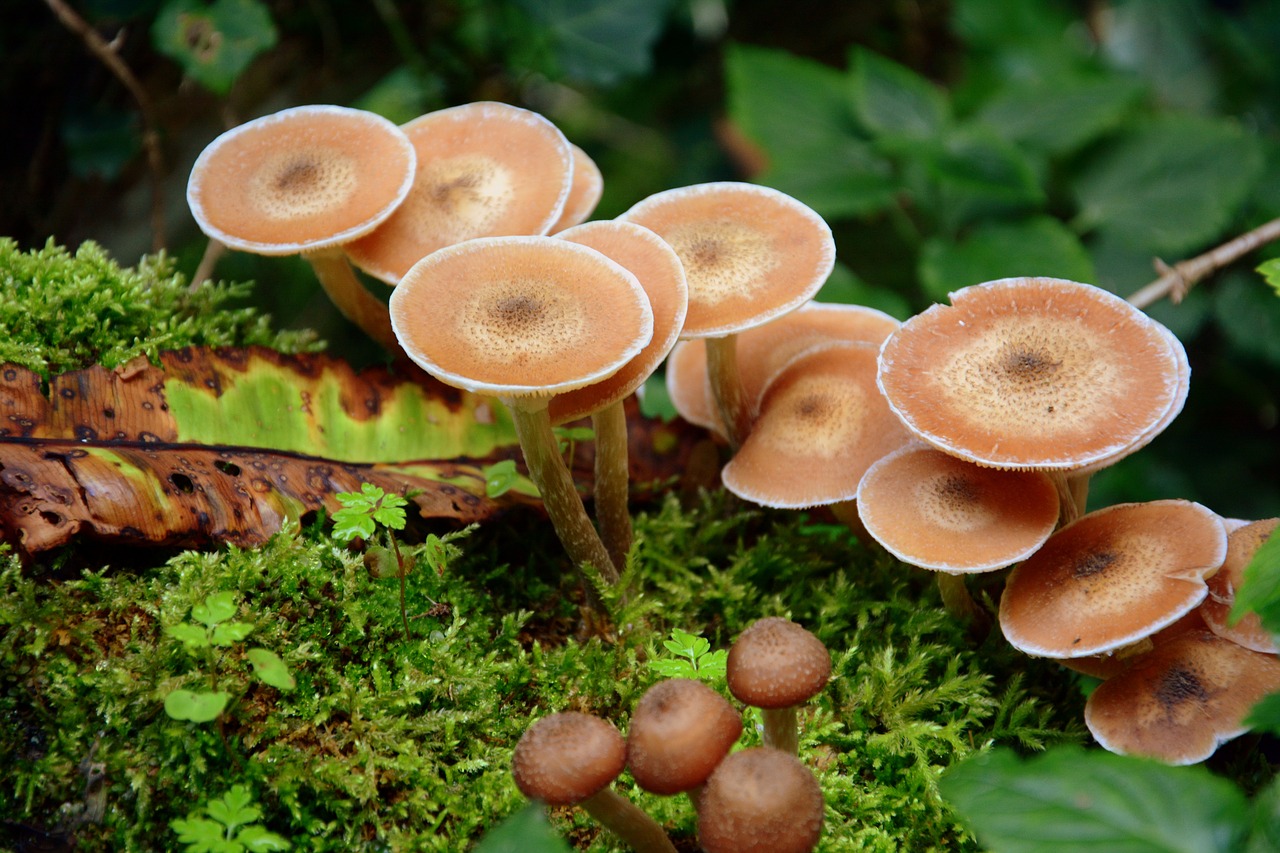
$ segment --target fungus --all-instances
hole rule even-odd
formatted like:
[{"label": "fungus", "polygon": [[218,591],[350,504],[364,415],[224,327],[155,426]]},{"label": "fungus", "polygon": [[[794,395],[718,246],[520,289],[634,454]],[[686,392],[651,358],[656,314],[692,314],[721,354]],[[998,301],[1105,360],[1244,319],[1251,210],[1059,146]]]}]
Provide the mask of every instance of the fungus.
[{"label": "fungus", "polygon": [[662,362],[680,334],[688,306],[688,290],[682,265],[670,246],[653,232],[632,223],[611,220],[581,224],[555,236],[597,250],[635,275],[649,300],[653,315],[653,337],[643,350],[612,375],[600,381],[554,396],[549,403],[549,413],[553,426],[591,415],[595,438],[595,506],[603,540],[616,566],[623,566],[631,544],[632,532],[629,504],[628,434],[622,399],[633,393]]},{"label": "fungus", "polygon": [[825,686],[831,671],[830,655],[821,641],[797,623],[778,617],[768,617],[759,620],[744,630],[730,649],[727,659],[727,683],[732,695],[746,704],[763,709],[763,744],[793,754],[798,752],[797,708],[820,692]]},{"label": "fungus", "polygon": [[640,853],[674,853],[674,848],[666,834],[653,819],[610,787],[626,764],[626,743],[615,727],[603,719],[577,712],[561,712],[542,718],[527,729],[517,744],[512,757],[512,772],[517,786],[526,797],[554,806],[580,806],[605,827]]},{"label": "fungus", "polygon": [[[557,238],[529,236],[480,238],[438,250],[413,266],[392,293],[390,309],[393,327],[408,356],[431,375],[455,387],[500,398],[510,410],[531,477],[563,544],[575,564],[591,563],[612,584],[620,577],[587,514],[551,430],[547,401],[552,395],[605,379],[641,351],[652,335],[653,317],[647,297],[634,275],[593,249]],[[600,606],[588,583],[588,598],[593,610]]]},{"label": "fungus", "polygon": [[675,678],[662,681],[647,689],[634,709],[627,737],[627,764],[637,784],[645,790],[661,795],[672,795],[700,788],[740,736],[742,729],[741,717],[727,700],[703,683],[690,679]]},{"label": "fungus", "polygon": [[1053,534],[1037,552],[1010,571],[999,607],[999,623],[1009,643],[1028,654],[1057,658],[1074,658],[1113,652],[1152,635],[1200,605],[1208,593],[1205,578],[1218,569],[1226,555],[1226,535],[1218,516],[1199,504],[1180,499],[1115,505],[1084,516]]},{"label": "fungus", "polygon": [[1235,600],[1236,591],[1244,581],[1244,572],[1259,548],[1266,542],[1280,524],[1280,519],[1272,518],[1247,524],[1229,532],[1227,539],[1227,555],[1220,570],[1208,580],[1208,598],[1199,608],[1209,629],[1228,640],[1257,652],[1275,654],[1278,650],[1274,636],[1263,626],[1257,612],[1246,613],[1236,624],[1229,624],[1229,615]]},{"label": "fungus", "polygon": [[187,200],[201,231],[233,249],[264,255],[302,254],[311,264],[324,290],[341,313],[391,352],[399,352],[384,303],[366,290],[350,267],[340,247],[373,230],[394,212],[410,191],[417,161],[412,144],[394,124],[372,113],[336,106],[318,105],[291,108],[250,121],[220,135],[203,150],[194,164],[187,187]]},{"label": "fungus", "polygon": [[559,235],[564,230],[585,222],[594,210],[602,195],[603,189],[603,177],[597,164],[577,145],[569,142],[573,163],[572,182],[561,216],[550,228],[547,233]]},{"label": "fungus", "polygon": [[573,157],[569,143],[553,124],[535,112],[497,102],[475,102],[428,113],[402,126],[417,152],[419,166],[413,187],[403,205],[375,231],[345,247],[350,258],[366,272],[394,286],[417,261],[438,249],[480,236],[545,235],[562,214],[572,181]]},{"label": "fungus", "polygon": [[639,202],[619,218],[649,227],[672,245],[684,266],[689,283],[690,303],[682,338],[706,338],[708,365],[714,399],[729,430],[731,445],[739,446],[749,430],[749,413],[737,375],[735,356],[735,334],[793,311],[811,298],[823,284],[834,266],[835,250],[830,228],[814,211],[784,193],[766,187],[736,182],[718,182],[689,186],[658,193]]},{"label": "fungus", "polygon": [[1085,723],[1098,743],[1111,752],[1149,757],[1173,765],[1193,764],[1210,757],[1220,744],[1249,731],[1245,719],[1254,705],[1268,694],[1280,689],[1280,663],[1275,656],[1247,649],[1204,629],[1183,632],[1137,659],[1126,670],[1097,686],[1085,705]]},{"label": "fungus", "polygon": [[730,754],[710,776],[701,795],[698,827],[699,839],[707,853],[805,853],[814,849],[821,835],[825,804],[819,784],[811,771],[793,755],[776,749],[752,748]]}]

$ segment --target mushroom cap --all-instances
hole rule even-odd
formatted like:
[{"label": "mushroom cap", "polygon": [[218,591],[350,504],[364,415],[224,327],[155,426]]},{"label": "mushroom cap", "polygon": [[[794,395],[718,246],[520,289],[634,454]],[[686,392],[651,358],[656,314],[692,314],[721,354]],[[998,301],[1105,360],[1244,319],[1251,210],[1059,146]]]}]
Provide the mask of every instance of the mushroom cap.
[{"label": "mushroom cap", "polygon": [[220,135],[204,149],[195,162],[187,185],[187,200],[201,231],[233,249],[265,255],[286,255],[343,244],[373,230],[396,210],[411,188],[417,162],[413,147],[403,132],[387,119],[366,111],[330,105],[294,107],[252,120]]},{"label": "mushroom cap", "polygon": [[478,393],[507,398],[544,397],[599,381],[613,373],[638,353],[650,339],[654,321],[647,297],[634,275],[593,249],[553,237],[484,237],[441,249],[414,265],[391,294],[390,307],[392,326],[407,355],[420,367],[447,384]]},{"label": "mushroom cap", "polygon": [[597,164],[582,148],[570,142],[573,164],[572,181],[567,199],[560,217],[550,228],[547,233],[559,235],[562,230],[584,223],[595,209],[602,195],[603,189],[603,176]]},{"label": "mushroom cap", "polygon": [[1085,723],[1099,744],[1114,753],[1145,756],[1173,765],[1193,764],[1209,757],[1220,744],[1248,731],[1245,719],[1256,702],[1280,688],[1280,661],[1275,656],[1249,650],[1206,630],[1191,630],[1179,634],[1136,660],[1129,668],[1098,686],[1085,704]]},{"label": "mushroom cap", "polygon": [[440,248],[474,238],[492,236],[546,234],[561,215],[572,183],[573,157],[569,143],[552,123],[537,113],[498,102],[476,102],[431,112],[402,126],[417,152],[419,166],[412,190],[395,214],[374,232],[344,248],[353,261],[367,273],[394,285],[417,261]]},{"label": "mushroom cap", "polygon": [[862,477],[856,496],[858,514],[869,534],[898,559],[916,566],[953,573],[986,572],[1009,566],[1033,554],[1053,532],[1059,516],[1059,495],[1047,474],[1035,471],[1009,471],[982,467],[926,446],[915,444],[899,449],[875,462]]},{"label": "mushroom cap", "polygon": [[1130,645],[1105,654],[1073,658],[1056,659],[1056,662],[1069,669],[1102,680],[1106,680],[1118,675],[1157,646],[1168,642],[1181,633],[1192,630],[1208,630],[1198,607],[1149,637]]},{"label": "mushroom cap", "polygon": [[636,783],[646,790],[661,795],[671,795],[692,789],[702,784],[734,745],[742,731],[742,718],[728,701],[709,687],[697,680],[676,678],[658,682],[646,691],[634,708],[627,737],[627,762]]},{"label": "mushroom cap", "polygon": [[779,617],[768,617],[758,620],[742,632],[728,653],[726,678],[728,686],[735,698],[749,705],[766,709],[786,708],[804,703],[816,695],[825,687],[831,671],[830,654],[822,642],[814,635],[795,622]]},{"label": "mushroom cap", "polygon": [[559,712],[542,718],[527,729],[517,744],[512,757],[512,771],[517,786],[528,798],[554,805],[573,805],[595,794],[608,785],[623,771],[626,759],[626,746],[623,737],[611,723],[592,715],[575,712]]},{"label": "mushroom cap", "polygon": [[1274,654],[1280,651],[1272,634],[1262,624],[1257,612],[1246,613],[1236,624],[1230,626],[1228,617],[1234,604],[1236,592],[1244,581],[1244,572],[1259,548],[1268,540],[1280,524],[1280,517],[1253,522],[1229,532],[1227,538],[1227,554],[1222,566],[1208,581],[1208,596],[1199,609],[1210,630],[1222,637],[1257,652]]},{"label": "mushroom cap", "polygon": [[832,270],[835,257],[834,241],[829,227],[821,217],[794,198],[771,188],[739,182],[713,182],[672,189],[649,196],[618,217],[650,228],[671,244],[684,265],[690,292],[689,310],[682,337],[721,337],[759,325],[800,306],[818,291]]},{"label": "mushroom cap", "polygon": [[[803,351],[818,344],[838,340],[870,344],[877,347],[901,324],[896,318],[875,309],[857,305],[810,302],[787,314],[737,334],[735,354],[739,378],[753,418],[758,414],[760,398],[767,383],[785,365]],[[704,339],[688,339],[676,344],[668,358],[666,376],[668,392],[678,413],[690,423],[727,435],[711,392]]]},{"label": "mushroom cap", "polygon": [[896,418],[875,386],[876,352],[871,346],[852,343],[834,343],[802,353],[770,383],[763,394],[759,414],[748,437],[720,473],[725,487],[742,498],[767,507],[800,508],[846,501],[855,497],[860,479],[873,462],[912,439]]},{"label": "mushroom cap", "polygon": [[687,310],[688,290],[682,265],[670,246],[653,232],[632,223],[612,220],[584,223],[558,233],[555,237],[595,249],[635,275],[647,297],[653,313],[653,337],[639,353],[611,376],[598,382],[556,396],[549,404],[551,422],[558,424],[581,418],[624,398],[636,390],[660,364],[677,340]]},{"label": "mushroom cap", "polygon": [[1226,555],[1226,535],[1218,516],[1199,504],[1180,499],[1141,503],[1119,504],[1085,515],[1056,532],[1036,553],[1010,571],[1000,603],[999,622],[1010,644],[1028,654],[1057,658],[1073,658],[1099,654],[1127,646],[1164,628],[1201,604],[1209,592],[1204,579],[1218,569]]},{"label": "mushroom cap", "polygon": [[805,853],[816,846],[821,833],[825,805],[818,779],[797,757],[781,750],[759,746],[730,754],[710,776],[699,799],[698,837],[706,853]]},{"label": "mushroom cap", "polygon": [[1075,469],[1120,456],[1153,434],[1186,396],[1172,335],[1132,305],[1100,288],[1054,278],[1002,279],[953,292],[950,306],[935,305],[909,320],[886,340],[880,352],[879,384],[894,411],[914,434],[945,452],[988,466],[1024,469]]}]

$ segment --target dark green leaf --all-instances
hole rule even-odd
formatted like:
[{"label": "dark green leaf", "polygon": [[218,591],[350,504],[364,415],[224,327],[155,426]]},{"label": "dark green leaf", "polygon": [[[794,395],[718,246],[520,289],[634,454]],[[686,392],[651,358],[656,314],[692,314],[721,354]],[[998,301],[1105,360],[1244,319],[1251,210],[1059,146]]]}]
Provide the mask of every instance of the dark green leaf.
[{"label": "dark green leaf", "polygon": [[1271,732],[1273,734],[1280,734],[1280,693],[1273,693],[1260,700],[1251,710],[1245,722],[1251,729]]},{"label": "dark green leaf", "polygon": [[996,136],[985,128],[969,127],[949,135],[930,163],[930,173],[938,188],[944,227],[954,229],[973,219],[1001,212],[1021,210],[1040,205],[1045,199],[1034,164],[1026,153]]},{"label": "dark green leaf", "polygon": [[295,688],[296,682],[283,660],[276,654],[268,650],[260,648],[252,648],[247,651],[247,656],[258,678],[265,683],[284,691],[290,691]]},{"label": "dark green leaf", "polygon": [[818,301],[842,304],[862,305],[882,311],[901,320],[905,320],[914,313],[910,303],[907,299],[887,288],[873,286],[860,278],[844,264],[837,261],[831,275],[816,297]]},{"label": "dark green leaf", "polygon": [[864,126],[876,136],[917,140],[928,140],[937,137],[950,119],[948,102],[942,90],[914,71],[862,47],[856,47],[850,55],[850,81],[853,110]]},{"label": "dark green leaf", "polygon": [[1091,160],[1075,182],[1074,193],[1080,208],[1076,223],[1082,228],[1103,230],[1134,246],[1154,253],[1180,253],[1193,249],[1218,234],[1236,213],[1262,169],[1263,160],[1258,141],[1228,121],[1184,116],[1163,116],[1125,134]]},{"label": "dark green leaf", "polygon": [[101,106],[69,111],[59,125],[72,172],[80,178],[97,177],[110,181],[118,177],[127,165],[141,151],[141,138],[136,125],[136,115],[127,111],[111,111]]},{"label": "dark green leaf", "polygon": [[998,92],[981,110],[977,118],[1005,139],[1049,154],[1062,155],[1075,151],[1117,126],[1132,109],[1141,97],[1144,88],[1138,83],[1115,75],[1103,77],[1081,77],[1068,79],[1036,80],[1010,86]]},{"label": "dark green leaf", "polygon": [[1222,278],[1213,290],[1213,308],[1216,321],[1223,334],[1239,352],[1280,367],[1280,301],[1254,278],[1237,275]]},{"label": "dark green leaf", "polygon": [[225,708],[230,698],[230,694],[226,692],[198,692],[179,689],[171,692],[165,698],[164,705],[166,713],[173,719],[197,722],[208,722],[217,718]]},{"label": "dark green leaf", "polygon": [[586,83],[611,85],[623,78],[644,73],[650,68],[652,47],[662,31],[672,0],[516,0],[516,4],[537,24],[544,28],[561,71],[567,76]]},{"label": "dark green leaf", "polygon": [[936,237],[926,242],[921,253],[919,274],[926,296],[938,302],[944,301],[949,293],[966,286],[1002,278],[1021,276],[1048,276],[1086,282],[1094,281],[1094,270],[1089,255],[1074,234],[1057,220],[1047,217],[1034,217],[1012,223],[995,223],[980,225],[958,243]]},{"label": "dark green leaf", "polygon": [[436,77],[425,77],[408,66],[399,66],[376,83],[351,105],[355,107],[376,113],[397,124],[403,124],[424,114],[438,105],[443,106],[442,82]]},{"label": "dark green leaf", "polygon": [[776,50],[736,45],[729,47],[726,57],[729,114],[736,127],[761,149],[768,165],[758,179],[800,199],[828,219],[857,215],[880,209],[892,202],[897,185],[887,162],[878,157],[861,133],[848,104],[846,76],[829,67]]},{"label": "dark green leaf", "polygon": [[1063,851],[1109,853],[1214,853],[1238,849],[1247,825],[1248,809],[1243,795],[1230,783],[1199,767],[1166,767],[1153,761],[1063,747],[1022,762],[1011,750],[986,751],[958,765],[941,779],[941,792],[964,816],[984,846],[1006,853]]},{"label": "dark green leaf", "polygon": [[215,93],[226,94],[243,71],[258,54],[274,46],[277,39],[275,26],[266,7],[256,0],[216,0],[208,6],[197,0],[173,0],[162,8],[152,27],[152,41],[156,49],[178,62],[189,76]]},{"label": "dark green leaf", "polygon": [[542,807],[536,804],[530,804],[506,819],[482,839],[474,849],[474,853],[569,853],[570,849],[554,832],[547,822]]}]

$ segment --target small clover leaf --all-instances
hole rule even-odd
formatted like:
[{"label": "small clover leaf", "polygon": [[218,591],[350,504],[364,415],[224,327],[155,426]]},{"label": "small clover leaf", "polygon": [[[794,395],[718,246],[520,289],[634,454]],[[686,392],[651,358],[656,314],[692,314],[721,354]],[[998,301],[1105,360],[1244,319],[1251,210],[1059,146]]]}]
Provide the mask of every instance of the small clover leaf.
[{"label": "small clover leaf", "polygon": [[230,693],[221,691],[215,692],[199,692],[182,689],[178,689],[171,692],[165,697],[164,706],[166,713],[173,719],[200,723],[213,721],[224,711],[230,699]]},{"label": "small clover leaf", "polygon": [[204,648],[210,645],[209,632],[205,629],[191,623],[182,623],[170,626],[165,629],[166,634],[180,641],[189,650]]},{"label": "small clover leaf", "polygon": [[252,632],[254,627],[251,623],[239,622],[226,622],[215,626],[209,634],[209,641],[213,646],[226,647],[242,640]]},{"label": "small clover leaf", "polygon": [[203,603],[195,605],[191,612],[192,618],[208,626],[212,627],[233,617],[237,610],[234,592],[225,591],[212,594]]}]

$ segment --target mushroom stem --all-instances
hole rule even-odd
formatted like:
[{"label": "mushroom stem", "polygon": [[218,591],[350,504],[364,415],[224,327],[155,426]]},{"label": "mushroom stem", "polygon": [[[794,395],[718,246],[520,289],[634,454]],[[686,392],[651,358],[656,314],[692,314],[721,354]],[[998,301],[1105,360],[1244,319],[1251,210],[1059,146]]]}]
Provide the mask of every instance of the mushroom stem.
[{"label": "mushroom stem", "polygon": [[858,540],[862,544],[867,547],[877,549],[883,548],[870,534],[857,511],[857,503],[855,499],[843,501],[838,501],[830,505],[830,509],[836,520],[845,525]]},{"label": "mushroom stem", "polygon": [[666,833],[656,821],[633,803],[616,792],[613,788],[607,786],[578,804],[603,826],[612,832],[638,853],[675,853],[675,848]]},{"label": "mushroom stem", "polygon": [[1081,513],[1081,508],[1077,501],[1076,490],[1073,486],[1071,481],[1077,478],[1069,477],[1066,472],[1059,470],[1052,470],[1046,472],[1058,492],[1060,510],[1058,524],[1059,529],[1077,519]]},{"label": "mushroom stem", "polygon": [[336,248],[326,248],[304,253],[322,287],[340,313],[348,320],[356,325],[391,354],[402,358],[403,351],[392,329],[388,306],[370,293],[357,278],[348,260],[341,250]]},{"label": "mushroom stem", "polygon": [[628,428],[622,401],[617,401],[591,415],[595,438],[595,509],[602,539],[615,568],[622,570],[632,543],[633,533],[629,504]]},{"label": "mushroom stem", "polygon": [[751,415],[737,367],[736,350],[736,334],[731,334],[723,337],[709,338],[705,341],[708,377],[715,402],[731,446],[735,450],[740,447],[750,430]]},{"label": "mushroom stem", "polygon": [[937,571],[937,585],[946,611],[961,623],[968,623],[974,633],[981,633],[990,627],[991,619],[989,614],[976,603],[968,589],[964,574]]},{"label": "mushroom stem", "polygon": [[[559,452],[551,427],[546,398],[523,400],[503,398],[511,413],[516,432],[531,479],[539,490],[545,507],[559,538],[575,565],[590,563],[611,583],[617,584],[620,577],[599,535],[590,521],[566,463]],[[598,612],[603,612],[603,606],[590,583],[584,583],[589,608]]]},{"label": "mushroom stem", "polygon": [[798,754],[798,706],[789,706],[781,708],[762,708],[763,731],[762,740],[765,746],[781,750],[793,755]]},{"label": "mushroom stem", "polygon": [[1076,511],[1078,516],[1086,513],[1091,473],[1068,474],[1066,478],[1067,487],[1071,494]]}]

